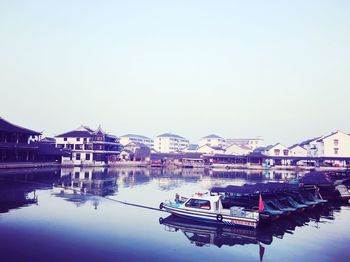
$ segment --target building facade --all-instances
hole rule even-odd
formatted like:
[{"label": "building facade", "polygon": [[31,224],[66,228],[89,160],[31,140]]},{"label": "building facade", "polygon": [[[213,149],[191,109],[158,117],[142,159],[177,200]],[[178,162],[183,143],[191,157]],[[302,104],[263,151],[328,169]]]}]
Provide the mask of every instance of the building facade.
[{"label": "building facade", "polygon": [[294,145],[290,147],[289,148],[290,152],[290,156],[301,157],[307,157],[308,155],[308,154],[307,150],[303,147],[297,144],[295,145]]},{"label": "building facade", "polygon": [[225,154],[230,155],[247,155],[252,152],[252,149],[249,147],[244,145],[240,145],[232,144],[225,148]]},{"label": "building facade", "polygon": [[201,147],[205,145],[207,145],[211,147],[217,147],[224,148],[226,144],[225,139],[221,137],[214,134],[213,134],[206,136],[200,139],[199,144],[198,142],[199,147]]},{"label": "building facade", "polygon": [[197,149],[197,153],[200,153],[212,155],[219,154],[224,154],[225,152],[225,150],[221,147],[217,147],[206,145],[204,145],[202,146]]},{"label": "building facade", "polygon": [[180,152],[185,149],[189,146],[189,142],[190,141],[185,138],[178,135],[169,133],[165,133],[156,137],[154,141],[154,148],[157,152],[164,153]]},{"label": "building facade", "polygon": [[59,135],[55,137],[56,141],[56,147],[58,148],[71,150],[72,154],[71,160],[72,164],[77,165],[103,165],[114,159],[117,159],[118,155],[120,152],[120,146],[119,139],[115,136],[105,133],[100,127],[95,131],[87,127],[83,126],[75,130],[64,133]]},{"label": "building facade", "polygon": [[277,143],[277,144],[266,147],[262,153],[268,156],[290,156],[290,152],[289,148],[279,143]]},{"label": "building facade", "polygon": [[19,126],[11,123],[0,117],[0,162],[21,162],[36,161],[36,158],[39,147],[37,143],[40,139],[41,133],[25,128]]},{"label": "building facade", "polygon": [[120,144],[124,146],[131,143],[136,143],[143,144],[149,147],[149,148],[153,148],[154,146],[154,140],[148,137],[139,135],[131,134],[127,134],[120,137]]},{"label": "building facade", "polygon": [[246,146],[254,150],[257,148],[260,148],[265,146],[265,143],[263,138],[261,137],[258,137],[254,138],[230,138],[226,139],[226,145],[229,146],[235,144],[235,145],[239,145]]},{"label": "building facade", "polygon": [[317,140],[316,151],[317,158],[318,157],[350,157],[350,135],[340,131],[335,131],[337,132],[332,133]]}]

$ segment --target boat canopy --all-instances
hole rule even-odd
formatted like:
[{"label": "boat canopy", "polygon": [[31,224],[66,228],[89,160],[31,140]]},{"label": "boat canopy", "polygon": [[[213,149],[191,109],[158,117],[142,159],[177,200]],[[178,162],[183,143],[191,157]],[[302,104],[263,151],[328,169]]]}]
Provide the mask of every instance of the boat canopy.
[{"label": "boat canopy", "polygon": [[295,184],[283,183],[274,182],[270,182],[268,183],[246,184],[242,186],[237,186],[231,185],[224,187],[214,187],[211,189],[211,193],[225,193],[246,194],[269,193],[272,192],[282,192],[299,190],[299,185]]}]

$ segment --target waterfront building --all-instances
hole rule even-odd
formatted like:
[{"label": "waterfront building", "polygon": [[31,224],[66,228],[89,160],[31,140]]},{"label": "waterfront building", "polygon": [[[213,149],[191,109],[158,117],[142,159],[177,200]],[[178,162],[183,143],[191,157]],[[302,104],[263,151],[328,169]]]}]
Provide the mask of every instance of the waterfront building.
[{"label": "waterfront building", "polygon": [[197,150],[198,153],[209,154],[207,155],[224,154],[225,152],[225,151],[222,147],[216,146],[217,147],[206,145],[202,145],[204,146],[199,147]]},{"label": "waterfront building", "polygon": [[37,152],[39,148],[37,143],[40,138],[41,134],[40,132],[34,131],[11,123],[0,117],[0,162],[18,162],[35,161],[36,159]]},{"label": "waterfront building", "polygon": [[119,139],[115,136],[106,133],[100,127],[95,131],[85,126],[81,126],[81,127],[75,130],[64,133],[59,135],[55,137],[56,141],[56,148],[63,148],[71,150],[72,154],[71,162],[75,165],[102,165],[107,164],[109,160],[116,160],[120,151],[120,146]]},{"label": "waterfront building", "polygon": [[290,156],[290,152],[289,148],[285,146],[280,143],[276,143],[278,144],[267,146],[262,152],[262,153],[268,156]]},{"label": "waterfront building", "polygon": [[253,151],[251,148],[245,145],[240,145],[232,144],[225,148],[225,154],[230,155],[247,155]]},{"label": "waterfront building", "polygon": [[190,141],[185,138],[175,134],[169,133],[165,133],[156,137],[154,141],[154,148],[157,152],[164,153],[180,152],[187,148],[189,146],[189,142]]},{"label": "waterfront building", "polygon": [[316,148],[316,156],[319,157],[350,157],[350,135],[345,133],[341,131],[337,131],[316,140],[317,143]]},{"label": "waterfront building", "polygon": [[300,145],[298,144],[296,144],[294,145],[290,147],[289,146],[290,156],[303,157],[307,157],[308,154],[307,149],[306,149]]},{"label": "waterfront building", "polygon": [[265,145],[264,139],[261,137],[259,136],[255,138],[230,138],[226,139],[226,145],[228,146],[233,144],[237,145],[241,145],[246,146],[254,150],[261,147],[264,147]]},{"label": "waterfront building", "polygon": [[211,147],[217,147],[224,148],[226,144],[225,139],[221,137],[214,134],[213,134],[206,136],[200,139],[199,144],[198,142],[199,147],[201,147],[205,145],[207,145]]},{"label": "waterfront building", "polygon": [[188,153],[194,153],[198,151],[196,150],[200,147],[196,144],[188,144],[190,145],[181,152]]},{"label": "waterfront building", "polygon": [[138,143],[143,144],[149,147],[149,148],[153,148],[154,146],[154,140],[148,137],[140,135],[131,134],[127,134],[120,137],[120,144],[124,146],[131,143]]}]

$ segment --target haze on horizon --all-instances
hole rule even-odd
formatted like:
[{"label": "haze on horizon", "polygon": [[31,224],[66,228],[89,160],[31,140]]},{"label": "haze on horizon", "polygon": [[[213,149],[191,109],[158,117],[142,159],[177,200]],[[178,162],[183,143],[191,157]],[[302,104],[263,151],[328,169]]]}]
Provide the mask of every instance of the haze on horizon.
[{"label": "haze on horizon", "polygon": [[195,143],[203,136],[214,133],[224,137],[248,137],[263,136],[267,143],[281,142],[290,145],[305,139],[325,134],[338,129],[350,133],[350,122],[347,118],[350,112],[350,49],[350,1],[162,1],[1,1],[0,6],[0,79],[1,107],[0,116],[14,123],[37,130],[44,131],[44,135],[51,136],[73,129],[82,124],[95,128],[100,124],[107,131],[116,135],[135,133],[152,137],[165,132],[172,132],[188,138]]}]

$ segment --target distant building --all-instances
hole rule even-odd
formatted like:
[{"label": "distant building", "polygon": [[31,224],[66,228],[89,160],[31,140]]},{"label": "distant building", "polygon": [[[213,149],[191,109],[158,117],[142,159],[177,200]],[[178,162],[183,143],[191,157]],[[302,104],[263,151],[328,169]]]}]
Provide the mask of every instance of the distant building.
[{"label": "distant building", "polygon": [[68,149],[72,151],[72,158],[71,160],[74,165],[102,165],[107,163],[111,159],[116,159],[120,151],[120,146],[119,139],[115,136],[105,133],[100,127],[95,131],[85,126],[81,126],[81,127],[75,130],[64,133],[59,135],[55,137],[56,141],[56,147]]},{"label": "distant building", "polygon": [[225,141],[225,139],[221,137],[214,134],[213,134],[206,136],[200,139],[198,146],[201,147],[205,145],[207,145],[211,147],[217,147],[224,148],[226,144]]},{"label": "distant building", "polygon": [[307,151],[305,148],[298,144],[296,144],[294,145],[290,147],[289,146],[290,156],[301,157],[306,157],[308,156]]},{"label": "distant building", "polygon": [[189,144],[189,146],[183,150],[182,151],[182,152],[187,153],[193,153],[198,151],[196,150],[200,147],[196,144]]},{"label": "distant building", "polygon": [[264,147],[265,145],[264,139],[261,137],[258,137],[254,138],[230,138],[226,139],[226,144],[227,146],[235,144],[236,145],[241,145],[249,147],[253,150],[254,150],[257,148]]},{"label": "distant building", "polygon": [[317,143],[316,147],[317,147],[316,153],[318,157],[350,157],[350,135],[340,131],[336,131],[336,132],[330,134],[321,138],[320,138],[316,141]]},{"label": "distant building", "polygon": [[268,156],[290,156],[290,152],[289,148],[279,143],[276,143],[278,144],[267,146],[262,152],[262,153]]},{"label": "distant building", "polygon": [[154,146],[154,140],[148,137],[140,135],[131,134],[127,134],[120,137],[120,144],[124,146],[130,143],[140,143],[145,145],[149,147],[149,148],[153,148]]},{"label": "distant building", "polygon": [[190,141],[185,138],[178,135],[169,133],[165,133],[156,137],[154,141],[154,148],[157,152],[164,153],[179,152],[185,149],[189,146],[189,142]]},{"label": "distant building", "polygon": [[217,147],[206,145],[204,145],[200,147],[197,150],[198,153],[208,154],[211,155],[220,154],[224,154],[225,152],[225,150],[221,147],[215,146]]},{"label": "distant building", "polygon": [[252,149],[249,147],[244,145],[240,145],[232,144],[225,148],[225,154],[230,155],[247,155],[252,152]]},{"label": "distant building", "polygon": [[35,161],[38,150],[38,146],[37,143],[42,133],[35,131],[31,130],[11,123],[0,117],[0,162],[16,162]]}]

